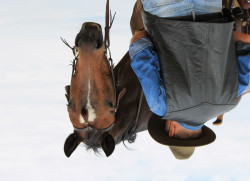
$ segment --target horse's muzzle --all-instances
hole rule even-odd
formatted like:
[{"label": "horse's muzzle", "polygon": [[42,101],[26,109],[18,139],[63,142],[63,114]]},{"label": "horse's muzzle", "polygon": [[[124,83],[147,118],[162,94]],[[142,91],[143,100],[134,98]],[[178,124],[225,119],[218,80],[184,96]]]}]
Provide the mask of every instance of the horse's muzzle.
[{"label": "horse's muzzle", "polygon": [[102,29],[100,25],[96,23],[91,22],[87,22],[83,24],[81,29],[79,33],[77,35],[75,41],[75,46],[80,47],[84,44],[88,44],[92,46],[97,49],[101,48],[103,44],[103,38]]}]

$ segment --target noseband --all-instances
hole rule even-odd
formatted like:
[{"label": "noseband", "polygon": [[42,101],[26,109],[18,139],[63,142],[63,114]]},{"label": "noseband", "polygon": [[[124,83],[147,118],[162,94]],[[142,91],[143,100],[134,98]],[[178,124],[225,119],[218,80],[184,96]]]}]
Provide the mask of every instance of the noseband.
[{"label": "noseband", "polygon": [[113,127],[114,125],[114,123],[112,123],[109,127],[102,129],[97,129],[88,124],[87,127],[83,128],[78,128],[74,127],[74,129],[75,131],[84,133],[89,131],[96,130],[106,132],[110,131]]},{"label": "noseband", "polygon": [[[116,14],[116,12],[112,18],[111,10],[109,13],[109,0],[107,0],[106,7],[106,16],[105,35],[104,41],[105,43],[105,55],[107,59],[109,67],[110,73],[111,71],[112,80],[115,92],[115,103],[114,107],[115,109],[115,113],[117,110],[117,88],[114,75],[114,68],[113,59],[111,58],[110,43],[109,33],[114,20],[115,14]],[[78,59],[78,52],[76,46],[72,47],[68,44],[66,40],[61,38],[61,39],[65,45],[69,47],[72,51],[74,56],[74,58],[72,62],[72,71],[71,80],[75,73],[76,67],[76,66]],[[88,121],[87,123],[87,126],[84,128],[78,128],[74,127],[74,131],[79,132],[85,132],[93,130],[97,130],[106,132],[110,131],[113,127],[114,125],[114,121],[109,127],[102,129],[97,129],[90,125]],[[68,105],[72,104],[67,94],[65,94],[66,97],[68,101]],[[111,22],[109,17],[109,16],[111,17]]]}]

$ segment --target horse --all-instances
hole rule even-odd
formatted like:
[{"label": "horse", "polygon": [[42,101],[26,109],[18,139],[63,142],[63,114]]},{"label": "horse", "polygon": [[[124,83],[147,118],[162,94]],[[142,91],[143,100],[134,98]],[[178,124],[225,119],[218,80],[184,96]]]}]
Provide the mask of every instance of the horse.
[{"label": "horse", "polygon": [[[71,48],[76,57],[73,63],[71,85],[66,86],[66,97],[68,101],[68,111],[71,122],[74,128],[74,132],[66,139],[64,146],[64,151],[67,157],[71,155],[81,142],[86,145],[87,150],[92,149],[95,153],[99,153],[101,147],[108,158],[113,153],[116,144],[126,141],[133,143],[136,138],[136,133],[147,130],[147,125],[149,120],[153,115],[148,106],[140,84],[130,65],[131,61],[128,51],[112,70],[112,64],[109,66],[109,58],[107,56],[108,49],[106,43],[107,39],[103,39],[102,27],[98,24],[93,22],[88,22],[83,24],[81,29],[75,39],[75,47]],[[143,23],[141,15],[142,7],[141,1],[137,0],[134,6],[130,24],[132,35],[139,29],[143,28]],[[219,125],[223,118],[223,114],[217,117],[217,125]],[[105,31],[105,37],[108,36]]]},{"label": "horse", "polygon": [[[110,156],[114,150],[116,144],[126,140],[130,143],[134,142],[136,137],[136,133],[147,129],[147,123],[152,114],[148,106],[140,84],[130,65],[131,61],[128,51],[112,71],[112,65],[108,65],[107,49],[105,44],[106,40],[103,40],[102,28],[99,24],[92,22],[85,22],[75,39],[75,47],[71,48],[76,57],[73,63],[71,84],[65,87],[66,93],[66,97],[68,101],[68,111],[71,122],[74,128],[74,132],[69,135],[64,144],[64,151],[67,157],[71,155],[80,143],[82,142],[87,146],[87,150],[91,149],[98,154],[101,147],[107,156]],[[135,29],[131,28],[134,34]]]}]

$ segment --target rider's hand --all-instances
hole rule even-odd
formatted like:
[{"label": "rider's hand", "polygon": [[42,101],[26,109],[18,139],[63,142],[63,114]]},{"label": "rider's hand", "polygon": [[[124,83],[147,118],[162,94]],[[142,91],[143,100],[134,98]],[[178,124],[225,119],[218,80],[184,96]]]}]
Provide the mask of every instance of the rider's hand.
[{"label": "rider's hand", "polygon": [[234,35],[234,38],[235,42],[241,41],[246,43],[250,43],[250,35],[248,34],[244,34],[239,32],[233,31]]},{"label": "rider's hand", "polygon": [[143,28],[139,30],[136,30],[130,42],[130,44],[131,44],[136,41],[140,39],[140,38],[147,37],[147,34],[144,28]]}]

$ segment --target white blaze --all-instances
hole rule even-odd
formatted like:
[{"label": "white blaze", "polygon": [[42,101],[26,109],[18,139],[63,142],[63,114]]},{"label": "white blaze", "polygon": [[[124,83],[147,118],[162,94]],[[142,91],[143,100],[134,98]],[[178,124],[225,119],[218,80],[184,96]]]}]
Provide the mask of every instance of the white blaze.
[{"label": "white blaze", "polygon": [[86,108],[88,112],[88,122],[93,122],[95,120],[96,116],[96,115],[95,111],[90,103],[90,88],[91,84],[90,86],[90,80],[88,80],[88,95]]},{"label": "white blaze", "polygon": [[85,109],[87,110],[88,116],[88,120],[84,120],[86,119],[80,114],[79,119],[81,124],[84,124],[86,122],[93,122],[95,120],[96,116],[95,110],[94,109],[90,103],[90,91],[91,89],[90,80],[88,80],[88,91],[87,100],[87,104]]}]

